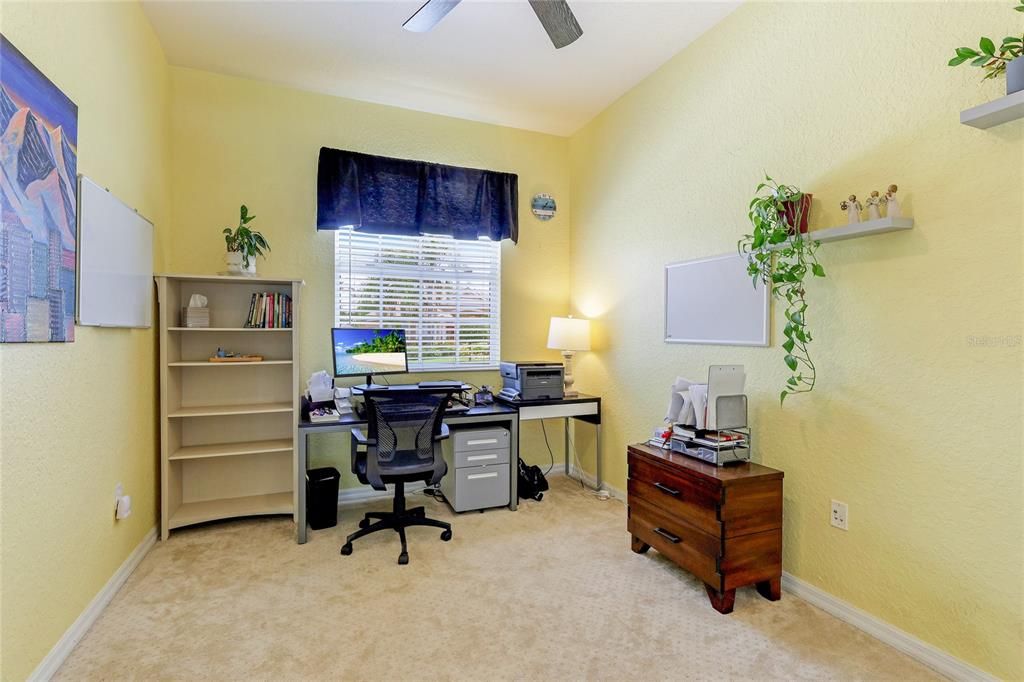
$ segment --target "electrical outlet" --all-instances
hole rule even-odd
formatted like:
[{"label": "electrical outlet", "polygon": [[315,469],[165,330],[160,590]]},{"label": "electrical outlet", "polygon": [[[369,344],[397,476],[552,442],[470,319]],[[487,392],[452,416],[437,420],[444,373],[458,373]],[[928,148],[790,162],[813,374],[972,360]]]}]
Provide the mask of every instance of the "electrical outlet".
[{"label": "electrical outlet", "polygon": [[848,530],[848,504],[835,500],[831,500],[831,514],[830,519],[831,525],[845,531]]}]

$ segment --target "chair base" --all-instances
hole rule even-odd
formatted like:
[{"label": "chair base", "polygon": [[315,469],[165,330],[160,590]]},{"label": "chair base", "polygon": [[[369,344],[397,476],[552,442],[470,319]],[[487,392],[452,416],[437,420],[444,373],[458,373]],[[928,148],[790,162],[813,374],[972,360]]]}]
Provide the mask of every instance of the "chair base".
[{"label": "chair base", "polygon": [[340,554],[347,556],[353,552],[352,542],[367,535],[384,530],[393,530],[398,533],[401,544],[401,551],[398,562],[401,566],[409,563],[405,529],[414,526],[425,526],[441,528],[440,540],[449,541],[452,537],[451,524],[425,516],[425,507],[405,508],[404,483],[398,482],[392,512],[367,512],[359,523],[359,530],[347,536],[346,543],[341,547]]}]

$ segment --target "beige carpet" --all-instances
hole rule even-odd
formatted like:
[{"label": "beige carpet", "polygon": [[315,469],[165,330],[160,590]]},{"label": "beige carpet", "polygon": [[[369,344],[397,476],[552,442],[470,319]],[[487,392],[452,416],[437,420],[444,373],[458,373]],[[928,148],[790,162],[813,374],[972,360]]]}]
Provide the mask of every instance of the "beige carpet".
[{"label": "beige carpet", "polygon": [[938,676],[905,656],[790,595],[773,604],[760,598],[751,587],[738,591],[734,613],[726,617],[711,610],[701,584],[652,551],[643,557],[630,552],[623,503],[598,500],[558,477],[542,503],[525,502],[515,514],[504,509],[455,516],[441,503],[415,494],[431,515],[452,520],[455,539],[444,544],[432,528],[410,530],[410,565],[398,566],[398,535],[383,532],[357,542],[353,556],[341,557],[337,551],[365,509],[387,507],[379,500],[366,507],[344,507],[338,528],[314,532],[305,546],[294,544],[292,522],[283,518],[241,520],[176,532],[152,550],[58,673],[57,679],[350,679],[354,680],[641,679],[802,679],[925,680]]}]

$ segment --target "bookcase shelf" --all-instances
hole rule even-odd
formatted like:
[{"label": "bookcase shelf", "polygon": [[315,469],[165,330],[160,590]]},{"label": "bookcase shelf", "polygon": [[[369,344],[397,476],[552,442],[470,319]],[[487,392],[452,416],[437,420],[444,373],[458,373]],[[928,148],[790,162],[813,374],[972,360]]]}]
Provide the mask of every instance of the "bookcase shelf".
[{"label": "bookcase shelf", "polygon": [[181,504],[170,517],[168,525],[173,529],[210,521],[248,516],[284,514],[291,514],[294,509],[292,492],[280,492],[279,493],[263,494],[185,503]]},{"label": "bookcase shelf", "polygon": [[[160,337],[161,537],[167,540],[172,529],[215,520],[257,515],[292,514],[295,508],[294,473],[297,438],[298,388],[298,315],[301,280],[197,275],[157,275]],[[292,328],[250,328],[244,326],[254,293],[283,294],[292,297]],[[207,297],[211,327],[198,328],[182,326],[182,310],[194,293]],[[219,349],[269,358],[258,362],[216,363],[207,361]],[[251,368],[235,371],[208,371],[198,368],[232,368]]]},{"label": "bookcase shelf", "polygon": [[293,443],[291,439],[273,439],[267,440],[203,445],[181,447],[169,455],[169,460],[180,460],[238,456],[279,452],[287,452],[293,450]]},{"label": "bookcase shelf", "polygon": [[228,367],[251,366],[260,366],[289,365],[293,364],[291,360],[268,360],[249,362],[212,362],[208,361],[183,361],[171,362],[166,365],[169,367]]},{"label": "bookcase shelf", "polygon": [[232,333],[239,332],[291,332],[292,328],[288,327],[266,328],[244,327],[189,327],[176,326],[168,328],[168,331],[181,332],[228,332]]},{"label": "bookcase shelf", "polygon": [[169,412],[168,417],[175,418],[239,415],[264,414],[292,411],[293,405],[287,402],[278,402],[274,403],[257,403],[230,405],[220,405],[185,407],[181,407]]}]

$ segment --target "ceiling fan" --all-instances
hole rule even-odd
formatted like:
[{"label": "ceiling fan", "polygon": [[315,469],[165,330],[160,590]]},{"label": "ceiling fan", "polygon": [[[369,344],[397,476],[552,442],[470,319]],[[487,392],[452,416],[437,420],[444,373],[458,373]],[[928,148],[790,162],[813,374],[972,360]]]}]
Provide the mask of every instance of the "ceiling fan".
[{"label": "ceiling fan", "polygon": [[[572,43],[581,36],[583,32],[571,10],[565,0],[529,0],[530,5],[557,50]],[[440,22],[461,0],[428,0],[402,25],[405,29],[416,32],[427,32]]]}]

